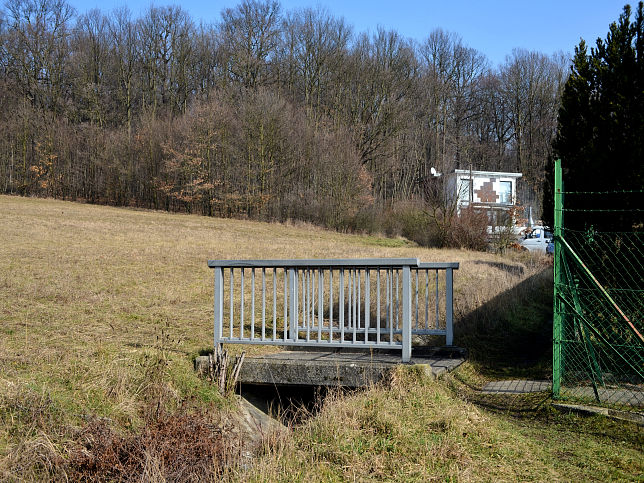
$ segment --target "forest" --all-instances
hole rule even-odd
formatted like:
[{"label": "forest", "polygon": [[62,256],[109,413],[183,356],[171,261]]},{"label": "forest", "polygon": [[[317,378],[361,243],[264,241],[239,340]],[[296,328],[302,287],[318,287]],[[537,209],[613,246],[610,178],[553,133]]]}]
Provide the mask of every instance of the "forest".
[{"label": "forest", "polygon": [[377,29],[372,35],[354,31],[351,25],[321,7],[284,11],[277,1],[244,0],[235,7],[222,10],[219,22],[205,25],[178,6],[153,6],[137,19],[127,10],[77,12],[63,0],[8,0],[0,15],[0,192],[221,216],[276,220],[301,220],[341,230],[404,232],[399,220],[411,218],[421,224],[439,216],[435,194],[440,180],[430,175],[431,168],[446,174],[455,168],[523,172],[518,202],[540,214],[545,167],[551,153],[562,89],[568,76],[570,61],[563,53],[552,55],[518,49],[509,52],[503,65],[493,66],[483,53],[465,45],[457,33],[431,30],[422,42],[405,38],[394,30]]}]

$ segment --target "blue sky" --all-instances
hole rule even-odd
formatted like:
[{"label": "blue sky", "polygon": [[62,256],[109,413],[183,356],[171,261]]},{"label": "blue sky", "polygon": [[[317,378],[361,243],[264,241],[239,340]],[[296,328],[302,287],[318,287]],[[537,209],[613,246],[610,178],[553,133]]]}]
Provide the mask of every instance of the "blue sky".
[{"label": "blue sky", "polygon": [[[582,37],[593,46],[597,37],[605,37],[610,23],[617,20],[627,0],[424,0],[400,0],[396,1],[368,0],[329,0],[325,1],[281,0],[283,11],[297,8],[322,6],[335,16],[342,17],[353,26],[355,32],[374,32],[378,26],[397,31],[406,37],[421,41],[436,28],[458,33],[467,45],[484,53],[494,65],[502,63],[513,48],[523,48],[550,54],[559,51],[572,55],[574,48]],[[81,13],[93,8],[98,8],[105,12],[126,4],[135,16],[139,16],[152,4],[159,6],[174,4],[179,5],[189,12],[195,21],[202,20],[206,23],[219,21],[222,9],[238,5],[238,0],[185,0],[179,1],[149,0],[68,0]],[[635,8],[637,2],[633,0],[629,3]]]}]

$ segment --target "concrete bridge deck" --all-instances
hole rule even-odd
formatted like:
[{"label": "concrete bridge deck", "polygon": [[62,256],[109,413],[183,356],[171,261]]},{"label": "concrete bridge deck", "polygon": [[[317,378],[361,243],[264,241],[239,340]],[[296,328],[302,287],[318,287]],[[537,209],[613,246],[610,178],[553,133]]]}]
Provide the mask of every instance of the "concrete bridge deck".
[{"label": "concrete bridge deck", "polygon": [[[293,350],[259,356],[247,357],[242,366],[239,378],[240,384],[258,384],[288,386],[313,386],[364,387],[381,380],[396,366],[402,364],[399,351],[393,354],[343,351],[328,352]],[[465,351],[455,348],[447,349],[417,350],[408,365],[420,365],[423,370],[435,377],[453,370],[465,361]]]}]

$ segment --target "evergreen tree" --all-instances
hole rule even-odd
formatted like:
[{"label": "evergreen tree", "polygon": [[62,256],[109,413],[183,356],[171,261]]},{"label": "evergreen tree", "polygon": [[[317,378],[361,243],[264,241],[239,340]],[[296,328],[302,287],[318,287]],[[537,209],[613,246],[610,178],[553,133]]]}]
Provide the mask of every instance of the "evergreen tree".
[{"label": "evergreen tree", "polygon": [[[643,186],[644,162],[644,27],[643,2],[639,2],[634,22],[631,22],[631,7],[626,5],[618,21],[612,23],[605,40],[597,39],[596,46],[589,51],[583,39],[576,48],[570,75],[564,89],[559,115],[557,135],[553,143],[555,156],[561,158],[564,169],[565,191],[596,191],[641,190]],[[592,226],[605,230],[629,230],[641,223],[641,216],[599,212],[567,212],[565,216],[566,227],[583,229]],[[617,194],[585,197],[583,206],[580,197],[570,196],[566,197],[566,207],[580,209],[605,209],[636,210],[642,207],[642,195]],[[552,210],[552,164],[549,162],[549,189],[545,189],[544,214],[547,222],[551,222]]]}]

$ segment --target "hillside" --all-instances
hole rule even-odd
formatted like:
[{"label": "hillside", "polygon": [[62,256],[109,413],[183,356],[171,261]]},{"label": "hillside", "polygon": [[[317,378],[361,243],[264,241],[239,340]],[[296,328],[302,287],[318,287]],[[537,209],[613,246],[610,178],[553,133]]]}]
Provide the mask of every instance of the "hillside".
[{"label": "hillside", "polygon": [[[232,405],[192,372],[192,358],[212,345],[212,275],[205,263],[210,258],[316,258],[417,257],[425,261],[460,261],[461,267],[455,275],[455,306],[457,342],[471,345],[475,364],[465,368],[463,375],[440,382],[425,381],[403,371],[390,387],[379,387],[360,395],[331,397],[321,413],[277,445],[254,466],[255,479],[367,478],[356,470],[374,471],[365,462],[378,466],[373,479],[398,478],[407,473],[421,480],[434,474],[465,479],[569,479],[572,467],[580,479],[633,478],[642,473],[641,429],[627,428],[622,440],[614,439],[624,428],[603,427],[601,422],[581,423],[574,416],[538,418],[527,424],[467,403],[460,398],[459,381],[487,376],[505,352],[509,364],[519,359],[530,330],[514,338],[505,322],[532,304],[547,310],[548,265],[538,258],[505,258],[487,253],[419,248],[403,240],[340,234],[307,225],[273,224],[97,206],[50,200],[0,196],[0,479],[59,479],[78,470],[78,444],[98,419],[102,434],[143,435],[167,413],[178,421],[187,414],[226,416]],[[530,358],[542,374],[547,352]],[[576,431],[587,431],[588,443],[577,448]],[[233,467],[227,475],[234,480],[248,477]],[[311,466],[303,471],[298,458],[306,459]],[[419,439],[427,430],[439,436]],[[490,467],[498,468],[488,475],[478,471]]]},{"label": "hillside", "polygon": [[468,45],[457,33],[433,27],[412,40],[394,29],[371,26],[370,32],[358,32],[343,18],[324,8],[287,8],[272,0],[245,0],[225,8],[214,22],[190,16],[190,8],[160,2],[140,10],[97,8],[78,13],[67,0],[41,2],[13,1],[0,7],[0,193],[38,196],[224,216],[248,216],[258,219],[298,219],[341,230],[358,224],[361,230],[380,220],[390,202],[428,202],[440,181],[431,175],[431,168],[447,174],[455,168],[523,172],[517,199],[539,218],[544,164],[551,154],[561,90],[568,74],[567,56],[522,49],[508,50],[505,62],[493,67],[485,55]]}]

